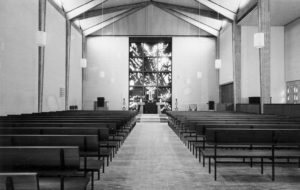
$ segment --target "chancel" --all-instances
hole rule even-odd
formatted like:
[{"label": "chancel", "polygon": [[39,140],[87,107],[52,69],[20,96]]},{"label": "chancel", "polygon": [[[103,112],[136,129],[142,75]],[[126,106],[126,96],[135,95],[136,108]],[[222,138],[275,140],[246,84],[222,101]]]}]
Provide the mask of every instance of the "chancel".
[{"label": "chancel", "polygon": [[0,0],[0,190],[75,190],[184,189],[188,190],[209,189],[242,189],[299,190],[300,184],[300,39],[300,0]]}]

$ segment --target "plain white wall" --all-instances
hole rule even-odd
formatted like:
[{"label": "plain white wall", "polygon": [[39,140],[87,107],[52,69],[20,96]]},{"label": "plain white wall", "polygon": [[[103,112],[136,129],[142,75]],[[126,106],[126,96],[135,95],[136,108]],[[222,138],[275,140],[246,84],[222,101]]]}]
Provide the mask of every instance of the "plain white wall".
[{"label": "plain white wall", "polygon": [[284,27],[272,27],[271,30],[271,91],[272,103],[285,103],[286,101],[285,91],[286,87],[285,82],[285,75],[284,71],[285,67],[285,63],[284,59],[285,59],[284,32]]},{"label": "plain white wall", "polygon": [[52,7],[50,3],[47,2],[46,21],[47,43],[45,49],[44,84],[43,107],[43,111],[51,111],[64,110],[65,108],[64,103],[65,105],[65,100],[64,96],[60,98],[59,89],[61,88],[65,88],[65,57],[66,39],[65,41],[66,35],[66,23],[65,18],[56,11],[54,7]]},{"label": "plain white wall", "polygon": [[16,0],[3,1],[0,1],[0,81],[0,115],[23,113],[27,113],[37,111],[37,73],[37,56],[38,50],[35,41],[35,36],[38,26],[38,1],[34,0],[28,0],[24,1]]},{"label": "plain white wall", "polygon": [[[10,0],[8,1],[0,1],[0,20],[1,24],[0,29],[0,115],[27,113],[37,112],[38,94],[38,47],[36,44],[36,33],[38,29],[38,0],[32,0],[21,1],[17,0]],[[47,43],[45,50],[44,91],[43,111],[60,110],[64,108],[64,98],[59,98],[59,87],[65,87],[65,33],[66,27],[65,22],[65,18],[58,12],[47,2],[46,21]],[[78,103],[80,108],[81,98],[81,73],[78,67],[81,54],[81,35],[72,29],[72,33],[75,35],[71,50],[70,95],[70,103],[74,102]]]},{"label": "plain white wall", "polygon": [[[97,97],[105,97],[105,100],[109,102],[108,106],[110,110],[122,110],[122,101],[124,97],[126,101],[126,108],[128,108],[128,80],[129,69],[128,65],[129,57],[129,37],[91,37],[87,39],[87,57],[88,65],[85,71],[85,75],[83,87],[84,95],[84,102],[83,107],[85,110],[89,110],[93,109],[93,102],[97,100]],[[104,76],[100,74],[103,72]]]},{"label": "plain white wall", "polygon": [[[253,43],[253,36],[257,31],[257,27],[249,26],[242,26],[242,103],[248,103],[248,97],[255,96],[260,96],[259,56],[258,49],[254,48]],[[284,70],[284,32],[283,27],[272,27],[271,30],[271,91],[272,103],[284,103],[284,99],[285,95],[282,93],[285,91]]]},{"label": "plain white wall", "polygon": [[80,65],[80,61],[82,57],[82,35],[73,27],[72,26],[71,35],[71,40],[70,61],[70,79],[69,100],[69,105],[77,105],[79,110],[82,108],[82,69]]},{"label": "plain white wall", "polygon": [[[173,65],[173,109],[177,97],[180,110],[186,110],[189,104],[198,104],[201,110],[207,110],[207,102],[210,100],[218,101],[217,75],[214,68],[215,50],[215,38],[181,37],[173,37],[172,47],[173,51],[172,55]],[[102,96],[109,101],[109,109],[116,110],[122,109],[122,98],[126,98],[126,108],[128,108],[128,81],[129,41],[129,37],[92,37],[87,40],[88,54],[87,52],[88,65],[84,82],[84,109],[93,109],[93,101]],[[198,80],[197,75],[198,71],[202,73],[202,78]],[[102,79],[100,72],[106,73]]]},{"label": "plain white wall", "polygon": [[[187,110],[189,104],[198,104],[198,110],[208,110],[207,102],[211,100],[211,101],[219,102],[219,95],[218,88],[217,73],[214,67],[215,53],[215,38],[208,38],[186,37],[173,37],[173,51],[172,55],[173,65],[173,105],[172,106],[174,110],[175,106],[175,99],[178,98],[178,109],[182,111]],[[197,72],[202,72],[202,78],[197,78]]]},{"label": "plain white wall", "polygon": [[222,66],[220,70],[220,74],[219,83],[220,85],[225,84],[231,82],[233,82],[233,62],[232,43],[232,24],[228,23],[225,29],[223,30],[222,31],[220,35],[220,58],[222,61]]},{"label": "plain white wall", "polygon": [[300,80],[300,29],[300,19],[298,19],[285,27],[285,80],[288,81]]}]

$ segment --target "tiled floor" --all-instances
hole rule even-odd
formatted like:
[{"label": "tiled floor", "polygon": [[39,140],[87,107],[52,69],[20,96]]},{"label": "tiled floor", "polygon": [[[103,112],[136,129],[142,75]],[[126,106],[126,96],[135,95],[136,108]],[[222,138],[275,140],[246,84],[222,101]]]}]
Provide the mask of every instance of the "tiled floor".
[{"label": "tiled floor", "polygon": [[208,174],[207,167],[203,168],[202,166],[167,125],[166,123],[148,123],[138,123],[121,148],[111,164],[106,170],[105,174],[102,173],[101,180],[95,182],[95,190],[153,190],[157,190],[161,189],[168,190],[184,190],[197,189],[210,190],[212,189],[217,190],[221,189],[250,190],[270,189],[275,190],[285,190],[300,189],[300,170],[296,166],[288,168],[280,168],[276,167],[276,181],[272,182],[270,178],[270,171],[266,165],[266,170],[264,176],[260,175],[260,170],[259,166],[251,168],[244,165],[231,167],[227,166],[220,166],[218,173],[218,181],[214,181],[213,175]]}]

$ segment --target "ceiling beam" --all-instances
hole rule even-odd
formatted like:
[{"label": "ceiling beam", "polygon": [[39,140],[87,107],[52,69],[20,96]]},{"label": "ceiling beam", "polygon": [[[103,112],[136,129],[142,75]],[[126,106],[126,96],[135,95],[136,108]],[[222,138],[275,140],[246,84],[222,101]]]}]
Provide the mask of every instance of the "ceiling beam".
[{"label": "ceiling beam", "polygon": [[[55,0],[48,0],[49,3],[60,13],[63,17],[67,19],[66,14],[61,7],[58,6],[54,1]],[[75,22],[71,22],[71,25],[80,33],[82,33],[81,29],[75,24],[73,23]]]},{"label": "ceiling beam", "polygon": [[[217,19],[219,16],[217,12],[209,10],[202,9],[189,7],[178,5],[173,4],[165,3],[154,1],[152,1],[153,6],[154,5],[163,6],[166,8],[179,10],[195,14],[208,17],[215,18]],[[226,18],[221,15],[220,19]]]},{"label": "ceiling beam", "polygon": [[195,0],[197,1],[201,4],[221,14],[227,18],[231,20],[235,20],[236,14],[237,13],[233,12],[230,10],[212,1],[208,0]]},{"label": "ceiling beam", "polygon": [[242,9],[238,10],[236,18],[238,24],[241,20],[242,20],[251,12],[255,9],[257,8],[258,2],[257,0],[252,0]]},{"label": "ceiling beam", "polygon": [[130,15],[134,13],[143,8],[145,7],[140,7],[138,8],[134,8],[120,14],[116,16],[114,16],[106,20],[91,27],[83,31],[83,33],[86,37],[87,36],[91,34],[108,26],[109,25],[114,23],[121,19]]},{"label": "ceiling beam", "polygon": [[89,1],[89,2],[82,5],[66,13],[67,17],[70,19],[72,19],[77,16],[80,15],[93,8],[104,3],[105,2],[109,0],[91,0],[93,1]]},{"label": "ceiling beam", "polygon": [[176,11],[172,9],[165,8],[162,6],[160,6],[154,5],[161,9],[178,18],[185,21],[186,22],[195,26],[215,36],[217,36],[219,35],[219,31],[215,29],[208,25],[193,19],[194,18],[189,17],[182,13]]},{"label": "ceiling beam", "polygon": [[73,18],[74,20],[79,19],[84,19],[102,15],[119,11],[123,10],[136,8],[143,7],[144,7],[150,4],[150,2],[148,1],[146,2],[137,3],[131,4],[123,5],[112,7],[101,9],[92,10],[85,12],[85,13],[74,18]]}]

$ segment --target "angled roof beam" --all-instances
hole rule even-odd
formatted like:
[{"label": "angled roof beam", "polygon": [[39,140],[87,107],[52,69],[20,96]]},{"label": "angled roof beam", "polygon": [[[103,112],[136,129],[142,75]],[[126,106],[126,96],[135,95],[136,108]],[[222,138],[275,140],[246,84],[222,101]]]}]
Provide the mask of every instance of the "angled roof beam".
[{"label": "angled roof beam", "polygon": [[[154,5],[162,6],[166,8],[180,10],[191,13],[199,15],[200,14],[201,16],[205,16],[213,18],[217,18],[219,17],[217,12],[209,10],[202,9],[189,7],[178,5],[173,4],[165,3],[154,1],[150,2]],[[226,18],[221,15],[220,19],[222,19]]]},{"label": "angled roof beam", "polygon": [[87,36],[93,33],[106,27],[111,24],[113,24],[113,23],[118,21],[119,20],[132,14],[143,8],[144,7],[139,7],[141,8],[134,8],[120,14],[116,16],[112,17],[108,19],[103,22],[97,24],[83,31],[83,33],[86,37]]},{"label": "angled roof beam", "polygon": [[88,2],[70,11],[66,13],[67,17],[67,18],[72,19],[77,16],[82,14],[91,9],[99,5],[104,3],[105,2],[109,0],[92,0]]},{"label": "angled roof beam", "polygon": [[85,12],[85,13],[74,18],[73,18],[74,20],[79,19],[84,19],[93,17],[98,16],[100,16],[106,14],[123,10],[135,8],[144,7],[150,4],[151,3],[147,1],[147,2],[138,3],[132,4],[123,5],[112,7],[101,9],[92,10]]},{"label": "angled roof beam", "polygon": [[237,19],[237,23],[238,23],[242,20],[251,12],[255,9],[257,8],[258,2],[257,0],[252,0],[243,8],[238,10],[236,18]]},{"label": "angled roof beam", "polygon": [[236,16],[236,13],[231,11],[228,9],[212,1],[208,0],[195,0],[197,1],[201,4],[221,14],[227,18],[231,20],[234,20]]},{"label": "angled roof beam", "polygon": [[159,8],[180,19],[201,29],[215,36],[217,36],[219,35],[219,31],[211,27],[210,26],[193,19],[193,18],[187,16],[183,14],[172,9],[163,8],[163,7],[155,5]]}]

